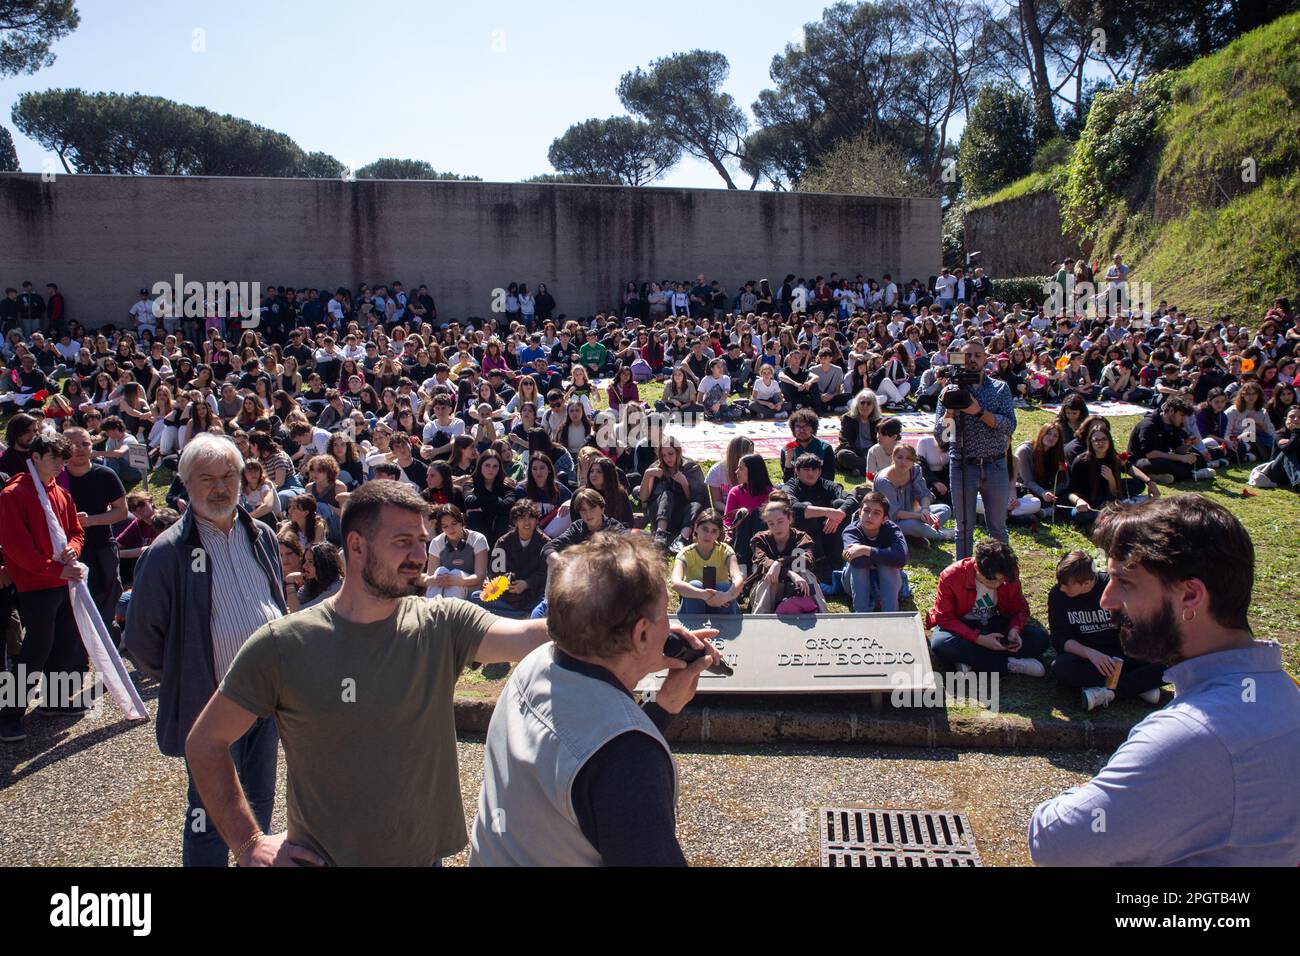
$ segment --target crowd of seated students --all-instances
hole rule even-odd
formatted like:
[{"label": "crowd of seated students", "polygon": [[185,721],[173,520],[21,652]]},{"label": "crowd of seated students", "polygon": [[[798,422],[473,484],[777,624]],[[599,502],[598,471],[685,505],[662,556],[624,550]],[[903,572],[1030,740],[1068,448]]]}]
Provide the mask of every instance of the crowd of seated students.
[{"label": "crowd of seated students", "polygon": [[[337,589],[340,515],[352,491],[368,480],[394,480],[415,486],[430,504],[429,593],[489,603],[498,614],[543,614],[549,557],[595,533],[645,532],[672,558],[670,579],[687,612],[825,612],[827,596],[843,595],[855,611],[894,610],[908,592],[908,553],[953,541],[948,448],[931,433],[913,441],[894,412],[930,411],[939,401],[951,352],[972,341],[987,347],[986,375],[1006,385],[1018,406],[1057,400],[1060,413],[1020,447],[1006,449],[1007,501],[978,501],[978,511],[1005,508],[1008,521],[1070,520],[1087,527],[1108,503],[1159,496],[1162,483],[1208,480],[1224,468],[1251,463],[1256,487],[1300,487],[1300,410],[1296,403],[1296,323],[1288,302],[1279,299],[1256,335],[1233,324],[1206,324],[1168,305],[1113,315],[1048,315],[1027,303],[1001,303],[987,283],[908,287],[859,306],[852,296],[817,298],[841,283],[790,277],[767,307],[735,311],[707,287],[672,296],[664,312],[639,296],[581,320],[525,309],[476,323],[437,322],[435,309],[403,294],[357,297],[335,294],[327,310],[307,308],[320,299],[276,289],[278,324],[252,330],[212,317],[200,333],[132,309],[137,328],[89,331],[73,322],[27,335],[10,328],[0,349],[0,392],[11,407],[0,471],[11,476],[25,466],[24,448],[40,428],[86,428],[94,458],[129,490],[130,519],[115,526],[125,577],[152,533],[186,507],[186,489],[174,480],[158,513],[134,491],[154,467],[174,468],[178,454],[197,433],[228,435],[244,457],[240,504],[278,534],[292,603],[306,607]],[[935,655],[954,664],[1031,672],[1048,643],[1021,616],[1014,552],[991,552],[986,541],[940,588]],[[770,461],[739,435],[708,471],[673,436],[697,420],[781,420],[791,439]],[[1122,449],[1115,446],[1108,418],[1092,413],[1098,400],[1151,406]],[[653,404],[642,393],[651,381],[663,384]],[[499,598],[488,584],[503,575],[510,582]],[[838,443],[824,441],[828,422],[837,423]]]}]

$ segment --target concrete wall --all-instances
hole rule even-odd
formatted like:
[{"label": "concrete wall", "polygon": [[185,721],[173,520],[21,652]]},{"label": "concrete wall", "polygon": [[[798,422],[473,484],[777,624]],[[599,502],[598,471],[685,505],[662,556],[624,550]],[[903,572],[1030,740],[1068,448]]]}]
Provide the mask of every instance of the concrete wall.
[{"label": "concrete wall", "polygon": [[967,250],[982,252],[977,262],[994,278],[1036,276],[1054,273],[1056,265],[1068,256],[1076,258],[1087,250],[1079,241],[1063,233],[1059,203],[1054,193],[1042,191],[969,211],[965,219],[965,245]]},{"label": "concrete wall", "polygon": [[939,271],[940,213],[937,200],[735,191],[520,184],[63,175],[48,183],[31,174],[4,174],[0,176],[0,284],[59,282],[67,300],[69,316],[89,325],[122,322],[139,289],[182,273],[188,281],[241,281],[327,288],[401,280],[409,289],[427,283],[443,318],[489,314],[493,289],[515,281],[547,284],[563,312],[573,317],[616,306],[627,279],[693,278],[701,272],[733,291],[746,279],[768,278],[775,288],[787,272],[922,278]]}]

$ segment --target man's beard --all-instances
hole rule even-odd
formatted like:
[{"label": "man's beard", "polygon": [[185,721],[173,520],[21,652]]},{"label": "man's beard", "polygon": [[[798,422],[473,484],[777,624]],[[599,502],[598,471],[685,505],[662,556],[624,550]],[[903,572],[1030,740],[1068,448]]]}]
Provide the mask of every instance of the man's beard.
[{"label": "man's beard", "polygon": [[1181,636],[1172,603],[1168,598],[1164,598],[1159,611],[1150,619],[1136,620],[1121,610],[1113,611],[1113,619],[1120,630],[1120,638],[1124,653],[1133,658],[1172,665],[1182,659]]},{"label": "man's beard", "polygon": [[[403,580],[401,567],[392,573],[385,574],[377,561],[369,553],[361,571],[362,579],[371,594],[377,598],[387,600],[395,600],[408,596],[420,595],[423,591],[417,576],[410,580]],[[417,575],[424,570],[421,568],[409,569],[410,574]]]},{"label": "man's beard", "polygon": [[205,500],[197,497],[191,500],[190,506],[195,512],[197,516],[213,523],[219,522],[235,515],[237,510],[237,498],[224,503],[211,504]]}]

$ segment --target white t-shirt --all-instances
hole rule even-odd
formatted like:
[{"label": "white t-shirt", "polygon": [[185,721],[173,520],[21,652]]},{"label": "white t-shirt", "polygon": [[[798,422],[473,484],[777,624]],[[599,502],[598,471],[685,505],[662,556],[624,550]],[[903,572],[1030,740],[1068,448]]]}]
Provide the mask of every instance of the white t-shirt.
[{"label": "white t-shirt", "polygon": [[716,502],[720,502],[724,507],[728,492],[732,486],[728,481],[725,461],[719,461],[710,468],[706,476],[706,485],[711,491],[711,497]]},{"label": "white t-shirt", "polygon": [[463,420],[453,416],[448,424],[442,425],[436,419],[432,419],[423,427],[422,437],[425,444],[431,444],[434,437],[440,430],[453,438],[465,433],[465,425]]},{"label": "white t-shirt", "polygon": [[937,297],[943,299],[955,297],[955,290],[957,283],[956,277],[952,275],[939,275],[935,281],[935,285]]},{"label": "white t-shirt", "polygon": [[708,394],[709,390],[715,387],[721,387],[723,391],[729,393],[731,390],[731,379],[725,374],[716,380],[711,376],[706,376],[702,378],[697,388],[698,394],[702,397]]},{"label": "white t-shirt", "polygon": [[[476,555],[488,550],[489,545],[485,536],[481,533],[467,528],[464,532],[467,547]],[[428,551],[431,556],[441,554],[447,543],[445,534],[441,533],[431,540]]]},{"label": "white t-shirt", "polygon": [[[364,463],[368,474],[372,472],[374,467],[382,463],[396,464],[388,454],[381,451],[376,450],[368,454],[364,459]],[[407,477],[405,471],[399,467],[399,476],[396,480],[400,483],[405,483],[419,490],[423,490]]]},{"label": "white t-shirt", "polygon": [[129,314],[133,316],[139,328],[155,328],[157,320],[153,310],[153,301],[145,300],[147,301],[138,301],[129,309]]},{"label": "white t-shirt", "polygon": [[781,392],[779,384],[774,377],[768,385],[761,377],[754,382],[751,395],[753,399],[760,400],[767,402],[773,402],[781,397]]},{"label": "white t-shirt", "polygon": [[485,424],[493,434],[492,441],[494,441],[502,436],[503,432],[502,426],[494,420],[489,419],[485,422],[477,422],[470,433],[477,438],[481,427]]}]

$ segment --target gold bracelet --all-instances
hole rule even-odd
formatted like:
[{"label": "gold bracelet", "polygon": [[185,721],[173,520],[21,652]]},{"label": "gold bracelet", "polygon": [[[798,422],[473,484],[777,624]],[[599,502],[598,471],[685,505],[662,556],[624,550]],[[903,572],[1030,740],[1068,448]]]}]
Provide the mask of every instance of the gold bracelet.
[{"label": "gold bracelet", "polygon": [[236,866],[241,865],[240,861],[244,853],[261,838],[265,835],[260,829],[255,829],[254,833],[234,852]]}]

